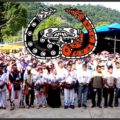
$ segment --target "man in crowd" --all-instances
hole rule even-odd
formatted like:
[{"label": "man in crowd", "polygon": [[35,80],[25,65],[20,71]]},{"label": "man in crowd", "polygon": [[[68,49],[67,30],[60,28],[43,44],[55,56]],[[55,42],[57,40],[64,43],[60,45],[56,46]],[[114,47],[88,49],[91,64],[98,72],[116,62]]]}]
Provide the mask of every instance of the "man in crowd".
[{"label": "man in crowd", "polygon": [[[32,71],[31,73],[32,68],[29,66],[28,65],[24,74],[24,85],[26,93],[25,94],[25,99],[27,107],[27,108],[32,107],[34,107],[34,81]],[[34,77],[35,79],[35,76]]]},{"label": "man in crowd", "polygon": [[78,89],[78,107],[81,107],[82,106],[86,108],[87,106],[87,102],[88,88],[89,90],[88,86],[90,82],[91,78],[91,76],[90,72],[87,68],[87,64],[83,64],[82,66],[82,70],[78,70],[77,73],[77,79],[79,84]]},{"label": "man in crowd", "polygon": [[92,91],[91,95],[92,101],[92,107],[96,107],[96,93],[98,97],[97,101],[97,105],[100,109],[101,107],[102,95],[103,81],[103,76],[101,70],[101,66],[97,65],[96,69],[97,70],[93,72],[92,76],[91,85]]},{"label": "man in crowd", "polygon": [[22,84],[21,79],[21,72],[19,72],[16,65],[15,64],[12,66],[12,70],[9,74],[9,78],[11,85],[11,91],[10,95],[11,93],[10,98],[10,104],[11,108],[9,109],[13,110],[15,107],[15,98],[17,98],[18,96],[19,102],[19,106],[20,108],[21,96],[22,91],[21,88],[21,82]]},{"label": "man in crowd", "polygon": [[[104,76],[104,106],[105,108],[109,106],[109,107],[113,107],[113,104],[112,106],[113,102],[114,95],[115,83],[115,77],[113,75],[113,67],[111,66],[108,67],[108,71]],[[108,94],[109,96],[109,102],[108,99]]]},{"label": "man in crowd", "polygon": [[115,79],[116,77],[116,87],[115,100],[115,107],[118,107],[119,104],[118,99],[119,101],[120,91],[120,63],[118,62],[115,63],[114,74],[113,72]]}]

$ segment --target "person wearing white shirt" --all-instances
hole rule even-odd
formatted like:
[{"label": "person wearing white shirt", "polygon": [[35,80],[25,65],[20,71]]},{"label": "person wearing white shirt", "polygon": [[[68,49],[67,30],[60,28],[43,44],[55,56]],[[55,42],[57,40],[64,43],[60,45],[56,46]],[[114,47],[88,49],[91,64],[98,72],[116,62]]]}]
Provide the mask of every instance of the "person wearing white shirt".
[{"label": "person wearing white shirt", "polygon": [[116,86],[115,99],[115,107],[118,107],[119,103],[118,99],[119,101],[120,89],[120,63],[118,62],[115,63],[115,68],[113,70],[114,77],[116,78]]},{"label": "person wearing white shirt", "polygon": [[46,107],[47,106],[46,95],[46,86],[47,80],[44,75],[42,66],[40,67],[38,67],[38,74],[35,80],[34,81],[35,91],[37,103],[38,107],[37,105],[38,110],[40,107]]},{"label": "person wearing white shirt", "polygon": [[8,100],[10,100],[10,94],[11,90],[10,92],[11,86],[9,78],[9,75],[12,70],[12,65],[9,61],[9,63],[7,67],[7,84],[8,96]]},{"label": "person wearing white shirt", "polygon": [[[113,67],[111,66],[108,67],[108,72],[106,74],[105,73],[103,78],[104,82],[104,87],[103,91],[104,95],[104,107],[107,108],[107,106],[112,107],[113,107],[112,103],[113,104],[114,93],[115,83],[115,78],[113,74]],[[109,102],[108,99],[108,94],[109,96]]]},{"label": "person wearing white shirt", "polygon": [[59,76],[63,77],[65,73],[66,70],[63,66],[63,61],[59,61],[58,63],[58,67],[56,64],[55,68],[58,75],[59,73]]},{"label": "person wearing white shirt", "polygon": [[6,73],[4,73],[3,74],[2,69],[0,66],[0,110],[1,108],[6,109],[6,94],[7,86],[6,88],[7,82],[7,77]]},{"label": "person wearing white shirt", "polygon": [[[66,71],[66,69],[64,67],[63,61],[61,60],[59,61],[55,64],[55,68],[58,76],[59,75],[63,80],[64,75]],[[64,93],[64,89],[65,88],[61,87],[61,92],[63,96]]]},{"label": "person wearing white shirt", "polygon": [[60,75],[58,74],[57,73],[55,68],[54,68],[50,70],[50,73],[48,77],[48,85],[49,83],[48,92],[48,97],[47,101],[49,106],[53,108],[59,108],[61,105],[60,88],[60,81],[62,80]]},{"label": "person wearing white shirt", "polygon": [[74,90],[76,81],[74,74],[72,70],[72,65],[68,63],[67,65],[67,69],[64,75],[64,80],[62,81],[64,88],[64,108],[67,109],[69,107],[73,109],[74,109],[74,98],[75,100],[74,96],[75,92]]},{"label": "person wearing white shirt", "polygon": [[87,64],[83,64],[82,67],[82,69],[77,71],[77,79],[79,84],[78,89],[78,107],[81,107],[82,106],[86,108],[87,106],[87,99],[88,89],[89,87],[88,86],[90,82],[91,78],[91,76],[90,72],[87,68]]},{"label": "person wearing white shirt", "polygon": [[[33,106],[34,102],[34,79],[33,78],[36,78],[35,74],[33,74],[31,72],[32,68],[29,66],[28,65],[24,74],[24,90],[26,91],[25,96],[25,100],[27,107],[27,108],[32,107],[34,107],[34,104]],[[34,75],[34,77],[32,76]]]},{"label": "person wearing white shirt", "polygon": [[78,96],[78,86],[77,75],[77,71],[75,62],[74,61],[72,68],[72,69],[74,76],[75,80],[76,78],[75,89],[75,94],[76,92]]}]

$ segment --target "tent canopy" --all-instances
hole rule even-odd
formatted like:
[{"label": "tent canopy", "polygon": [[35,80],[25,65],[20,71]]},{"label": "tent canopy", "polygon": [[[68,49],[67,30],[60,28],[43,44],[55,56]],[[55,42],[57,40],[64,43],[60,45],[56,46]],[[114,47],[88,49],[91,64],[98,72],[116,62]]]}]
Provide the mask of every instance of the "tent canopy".
[{"label": "tent canopy", "polygon": [[120,29],[120,23],[114,23],[108,26],[110,29]]},{"label": "tent canopy", "polygon": [[[117,31],[120,30],[120,23],[113,23],[113,24],[102,26],[101,26],[97,28],[96,27],[96,32],[100,33],[105,32]],[[83,31],[85,34],[89,32],[86,30]]]},{"label": "tent canopy", "polygon": [[105,32],[110,31],[108,27],[109,26],[102,26],[97,28],[96,27],[96,32]]}]

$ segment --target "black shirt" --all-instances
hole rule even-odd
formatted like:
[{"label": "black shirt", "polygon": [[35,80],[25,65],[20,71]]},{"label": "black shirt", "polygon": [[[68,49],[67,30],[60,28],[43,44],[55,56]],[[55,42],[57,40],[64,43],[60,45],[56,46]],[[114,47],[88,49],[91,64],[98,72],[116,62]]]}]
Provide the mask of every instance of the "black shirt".
[{"label": "black shirt", "polygon": [[[18,72],[12,72],[9,74],[9,79],[11,83],[15,82],[16,81],[17,82],[17,81],[20,82],[21,81],[21,73],[19,71]],[[16,79],[16,78],[18,78]],[[19,79],[17,80],[17,79]]]}]

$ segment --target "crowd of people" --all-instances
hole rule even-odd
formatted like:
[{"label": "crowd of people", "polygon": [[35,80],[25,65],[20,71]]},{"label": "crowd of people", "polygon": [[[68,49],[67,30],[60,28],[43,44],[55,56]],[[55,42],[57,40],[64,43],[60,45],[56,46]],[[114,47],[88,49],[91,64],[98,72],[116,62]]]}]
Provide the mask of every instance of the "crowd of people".
[{"label": "crowd of people", "polygon": [[[64,99],[63,105],[65,110],[69,108],[74,109],[75,107],[75,99],[77,99],[77,103],[78,107],[82,107],[87,108],[88,104],[88,99],[91,99],[92,107],[99,107],[99,108],[103,107],[107,108],[108,107],[119,107],[120,87],[120,54],[116,53],[117,54],[111,54],[106,51],[96,54],[91,54],[89,57],[81,59],[63,59],[59,58],[53,59],[44,59],[46,60],[37,59],[32,56],[24,49],[21,51],[13,51],[9,53],[0,53],[0,109],[6,109],[8,103],[10,103],[10,110],[14,110],[17,103],[19,103],[19,108],[26,108],[35,107],[39,108],[44,107],[44,108],[49,106],[53,108],[58,108],[62,106],[61,95],[63,95]],[[18,102],[15,102],[16,98]],[[101,102],[103,99],[103,105]],[[75,96],[77,93],[77,98]]]}]

